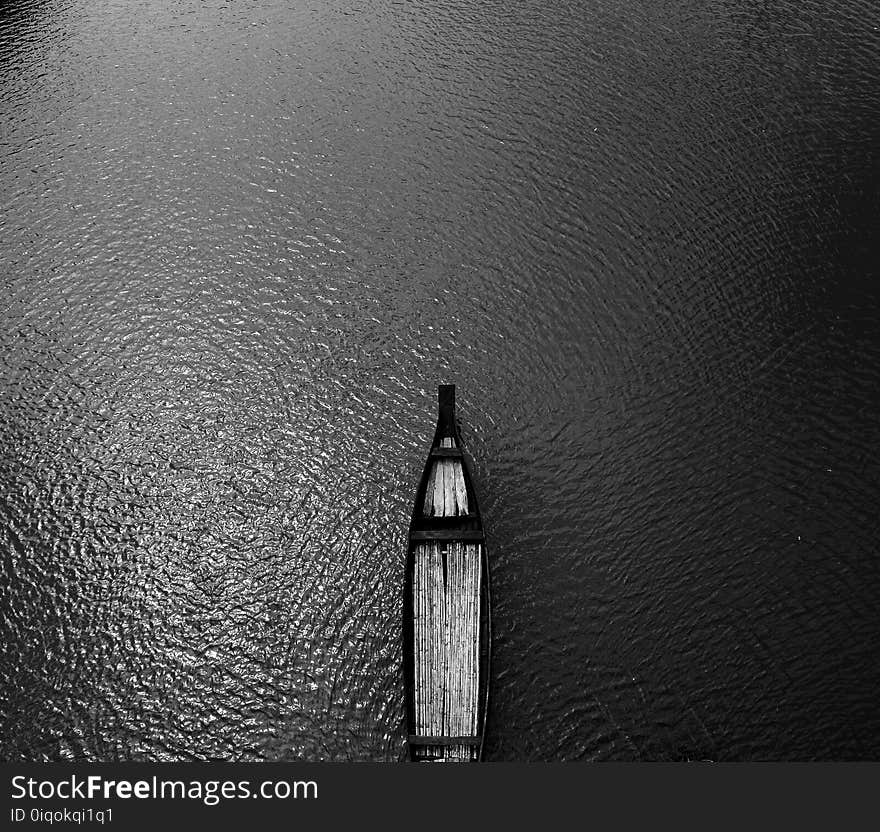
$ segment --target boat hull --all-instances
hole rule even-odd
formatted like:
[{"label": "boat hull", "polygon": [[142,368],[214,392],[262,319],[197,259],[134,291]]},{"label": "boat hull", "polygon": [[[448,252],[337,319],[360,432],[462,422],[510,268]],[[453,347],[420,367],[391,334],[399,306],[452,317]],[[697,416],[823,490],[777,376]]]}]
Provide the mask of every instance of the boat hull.
[{"label": "boat hull", "polygon": [[410,529],[405,572],[403,637],[408,759],[415,761],[476,761],[482,758],[488,709],[491,656],[491,599],[489,562],[471,463],[463,447],[455,415],[454,388],[446,385],[440,387],[440,411],[434,438],[417,490]]}]

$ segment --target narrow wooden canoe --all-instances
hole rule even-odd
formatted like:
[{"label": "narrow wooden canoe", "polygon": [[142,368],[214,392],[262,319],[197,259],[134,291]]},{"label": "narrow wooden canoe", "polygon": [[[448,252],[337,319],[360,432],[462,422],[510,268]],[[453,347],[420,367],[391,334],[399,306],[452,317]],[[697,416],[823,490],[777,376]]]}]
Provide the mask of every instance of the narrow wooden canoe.
[{"label": "narrow wooden canoe", "polygon": [[417,490],[409,533],[404,600],[404,669],[409,760],[416,761],[479,761],[482,755],[487,715],[491,644],[490,571],[470,460],[465,453],[456,421],[454,385],[439,386],[439,414],[433,441]]}]

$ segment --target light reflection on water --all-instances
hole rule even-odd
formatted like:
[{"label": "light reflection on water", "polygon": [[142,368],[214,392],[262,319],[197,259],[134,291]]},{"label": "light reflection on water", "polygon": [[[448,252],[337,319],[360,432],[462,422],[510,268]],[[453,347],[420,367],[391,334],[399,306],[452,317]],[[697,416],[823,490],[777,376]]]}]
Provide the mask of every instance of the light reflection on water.
[{"label": "light reflection on water", "polygon": [[403,550],[411,496],[433,426],[437,382],[454,381],[490,536],[496,633],[488,759],[731,759],[877,757],[876,554],[878,305],[871,220],[879,205],[872,175],[877,135],[877,12],[864,1],[766,11],[753,4],[649,7],[469,4],[248,4],[13,3],[0,14],[3,88],[0,382],[3,616],[4,759],[399,759],[404,741],[399,639]]}]

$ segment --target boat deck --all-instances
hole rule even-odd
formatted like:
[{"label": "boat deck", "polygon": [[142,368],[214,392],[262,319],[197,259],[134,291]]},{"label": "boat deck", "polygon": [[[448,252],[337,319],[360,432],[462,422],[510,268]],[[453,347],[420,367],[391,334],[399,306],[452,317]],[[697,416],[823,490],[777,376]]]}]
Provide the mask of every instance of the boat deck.
[{"label": "boat deck", "polygon": [[413,560],[414,689],[415,735],[408,737],[415,759],[441,761],[467,761],[476,759],[479,746],[480,641],[482,533],[475,529],[471,532],[457,528],[441,528],[445,518],[457,518],[466,524],[470,516],[468,495],[461,457],[453,438],[445,437],[431,455],[431,467],[421,508],[425,529],[413,532]]}]

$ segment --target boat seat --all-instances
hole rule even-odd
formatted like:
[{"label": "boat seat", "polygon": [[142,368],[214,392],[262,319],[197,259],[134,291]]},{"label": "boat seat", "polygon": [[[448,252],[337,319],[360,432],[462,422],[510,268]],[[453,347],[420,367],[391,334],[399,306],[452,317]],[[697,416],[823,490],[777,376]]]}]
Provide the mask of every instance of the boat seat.
[{"label": "boat seat", "polygon": [[430,454],[430,458],[461,458],[463,455],[461,448],[450,448],[440,447],[431,449]]},{"label": "boat seat", "polygon": [[408,744],[415,746],[480,746],[482,739],[478,736],[465,736],[447,737],[408,735]]},{"label": "boat seat", "polygon": [[483,541],[485,537],[483,531],[475,530],[451,529],[449,528],[441,529],[430,529],[414,530],[410,532],[410,540],[415,541],[438,540],[446,541],[450,540],[471,541]]}]

